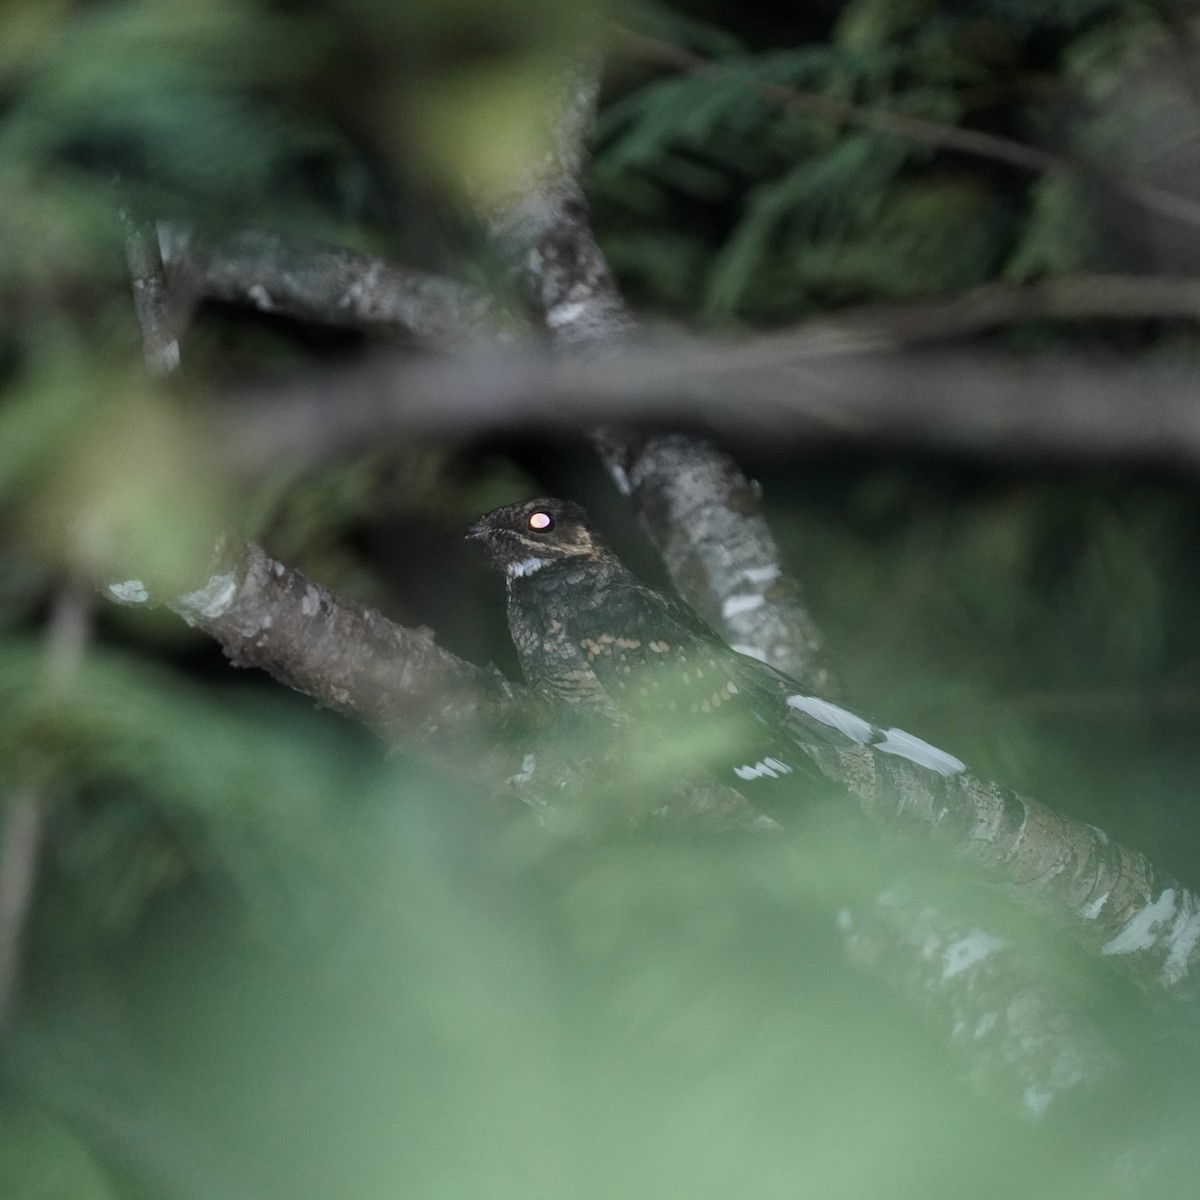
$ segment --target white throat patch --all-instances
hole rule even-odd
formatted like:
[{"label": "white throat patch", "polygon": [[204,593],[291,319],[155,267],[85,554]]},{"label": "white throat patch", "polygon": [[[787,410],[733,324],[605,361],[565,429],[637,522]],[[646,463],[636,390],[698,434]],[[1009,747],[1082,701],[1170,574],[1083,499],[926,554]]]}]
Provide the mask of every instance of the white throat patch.
[{"label": "white throat patch", "polygon": [[511,579],[529,575],[548,565],[549,560],[538,556],[532,556],[506,566],[506,574]]}]

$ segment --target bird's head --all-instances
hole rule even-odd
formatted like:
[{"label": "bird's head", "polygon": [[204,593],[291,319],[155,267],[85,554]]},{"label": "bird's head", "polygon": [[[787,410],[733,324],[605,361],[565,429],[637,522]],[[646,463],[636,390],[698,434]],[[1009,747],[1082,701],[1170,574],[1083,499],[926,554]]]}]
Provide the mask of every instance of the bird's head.
[{"label": "bird's head", "polygon": [[511,579],[531,574],[551,564],[579,558],[594,558],[606,553],[602,544],[589,528],[584,510],[574,502],[550,498],[540,498],[498,508],[482,516],[469,527],[466,538],[481,541],[492,562]]}]

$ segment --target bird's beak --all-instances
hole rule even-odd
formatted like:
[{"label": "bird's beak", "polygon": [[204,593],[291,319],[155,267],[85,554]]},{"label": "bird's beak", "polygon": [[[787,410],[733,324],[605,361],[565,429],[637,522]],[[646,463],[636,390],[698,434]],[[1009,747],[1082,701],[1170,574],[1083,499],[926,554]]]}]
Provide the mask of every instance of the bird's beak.
[{"label": "bird's beak", "polygon": [[488,531],[481,518],[469,526],[465,535],[465,540],[481,540],[487,537]]}]

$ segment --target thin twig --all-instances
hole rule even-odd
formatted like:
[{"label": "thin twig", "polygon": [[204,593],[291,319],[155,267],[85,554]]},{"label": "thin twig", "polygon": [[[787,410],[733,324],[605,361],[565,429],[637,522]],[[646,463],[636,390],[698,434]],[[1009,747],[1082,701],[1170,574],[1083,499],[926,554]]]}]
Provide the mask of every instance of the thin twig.
[{"label": "thin twig", "polygon": [[774,338],[823,339],[848,351],[868,345],[904,345],[953,340],[1002,326],[1037,320],[1200,320],[1200,278],[1082,273],[1018,285],[993,281],[951,296],[892,303],[873,303],[842,310],[770,336]]},{"label": "thin twig", "polygon": [[9,795],[0,824],[0,1028],[5,1024],[18,988],[24,932],[36,877],[36,868],[42,837],[42,819],[43,797],[35,784],[18,785]]},{"label": "thin twig", "polygon": [[155,223],[135,217],[128,208],[121,207],[120,215],[125,231],[126,255],[130,270],[135,309],[142,333],[145,364],[151,374],[160,376],[169,374],[178,368],[180,359],[177,324],[162,260]]}]

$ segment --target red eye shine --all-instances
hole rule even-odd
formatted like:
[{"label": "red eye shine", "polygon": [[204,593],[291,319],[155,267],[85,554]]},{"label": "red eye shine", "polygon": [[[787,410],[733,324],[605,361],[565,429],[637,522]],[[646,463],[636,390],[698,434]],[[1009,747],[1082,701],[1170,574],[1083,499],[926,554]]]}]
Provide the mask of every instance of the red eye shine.
[{"label": "red eye shine", "polygon": [[530,529],[537,531],[546,531],[553,527],[553,519],[550,514],[542,510],[539,510],[532,513],[528,519],[528,525]]}]

